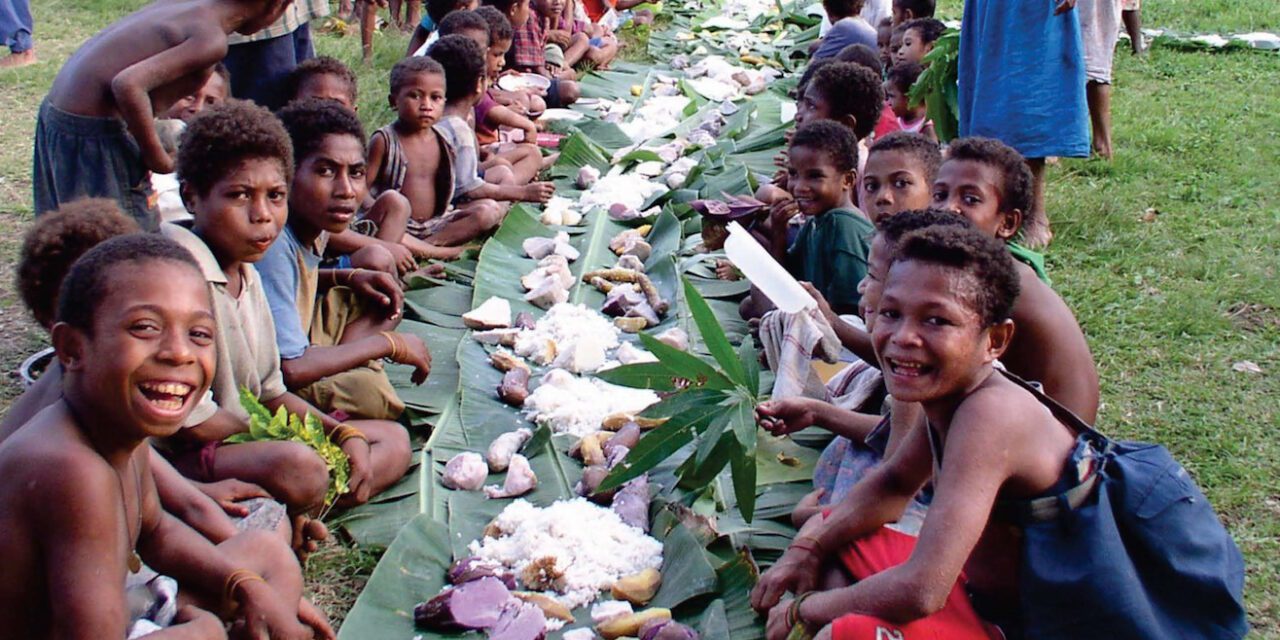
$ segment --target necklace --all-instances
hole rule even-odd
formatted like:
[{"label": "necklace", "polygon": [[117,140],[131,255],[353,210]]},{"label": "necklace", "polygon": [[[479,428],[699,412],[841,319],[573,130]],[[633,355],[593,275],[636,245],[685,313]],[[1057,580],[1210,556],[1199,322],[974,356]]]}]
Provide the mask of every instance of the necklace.
[{"label": "necklace", "polygon": [[[128,508],[123,478],[122,474],[117,474],[125,519],[126,538],[130,550],[127,565],[130,573],[136,574],[142,569],[142,562],[137,552],[133,534],[129,525]],[[142,501],[140,479],[132,455],[129,456],[129,467],[135,480],[135,486],[137,493],[138,514],[137,519],[139,532],[141,527],[141,515]]]}]

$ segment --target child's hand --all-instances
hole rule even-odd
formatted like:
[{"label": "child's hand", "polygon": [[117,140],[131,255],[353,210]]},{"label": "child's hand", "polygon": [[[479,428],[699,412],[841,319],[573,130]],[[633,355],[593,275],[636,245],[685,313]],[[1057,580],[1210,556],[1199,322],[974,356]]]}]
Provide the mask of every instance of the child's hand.
[{"label": "child's hand", "polygon": [[802,281],[800,284],[814,299],[817,304],[818,310],[834,328],[836,322],[841,321],[821,292],[816,289],[811,283]]},{"label": "child's hand", "polygon": [[170,628],[176,630],[180,628],[192,637],[204,638],[208,640],[223,640],[227,638],[226,631],[220,619],[208,611],[189,605],[183,605],[178,608]]},{"label": "child's hand", "polygon": [[790,434],[816,424],[817,416],[813,408],[811,399],[800,397],[792,397],[779,400],[766,401],[758,405],[755,411],[757,424],[775,436],[782,436]]},{"label": "child's hand", "polygon": [[413,334],[399,332],[388,334],[392,336],[396,346],[396,352],[390,358],[395,362],[415,367],[415,370],[411,377],[411,381],[416,385],[422,384],[428,376],[431,368],[432,358],[429,350],[421,338]]},{"label": "child's hand", "polygon": [[736,281],[741,279],[742,275],[732,263],[726,259],[717,259],[715,267],[715,272],[718,279],[729,281]]},{"label": "child's hand", "polygon": [[772,227],[772,233],[777,234],[781,233],[786,234],[786,226],[792,218],[799,214],[799,208],[794,199],[786,199],[773,204],[770,208],[770,220]]},{"label": "child's hand", "polygon": [[549,182],[535,182],[525,186],[522,196],[522,201],[544,203],[548,202],[555,192],[555,188],[553,184]]},{"label": "child's hand", "polygon": [[570,44],[572,37],[568,31],[562,30],[552,30],[547,32],[547,39],[552,43],[567,48]]},{"label": "child's hand", "polygon": [[217,503],[228,516],[235,517],[244,517],[248,515],[248,509],[239,502],[253,498],[269,498],[270,494],[258,485],[234,479],[226,479],[218,482],[198,484],[198,488]]},{"label": "child's hand", "polygon": [[315,633],[316,640],[335,640],[336,636],[326,615],[304,597],[300,599],[298,610],[298,617],[299,621],[311,628]]},{"label": "child's hand", "polygon": [[805,522],[822,511],[820,501],[827,491],[823,488],[819,488],[805,495],[797,504],[793,511],[791,516],[793,525],[797,528],[801,528]]},{"label": "child's hand", "polygon": [[344,497],[347,502],[358,505],[368,501],[372,488],[371,484],[372,472],[370,465],[370,445],[367,440],[361,438],[353,437],[342,443],[341,448],[348,458],[349,466],[349,472],[347,484],[348,492]]},{"label": "child's hand", "polygon": [[773,160],[773,164],[778,167],[784,172],[789,168],[789,152],[784,149],[774,156]]},{"label": "child's hand", "polygon": [[379,304],[391,312],[388,316],[393,319],[399,317],[403,302],[403,293],[399,285],[391,275],[385,272],[368,269],[354,269],[348,281],[348,286],[362,296]]},{"label": "child's hand", "polygon": [[240,615],[244,623],[245,637],[266,640],[305,640],[313,638],[312,630],[299,622],[297,612],[282,600],[274,588],[263,582],[254,580],[241,583],[239,590]]}]

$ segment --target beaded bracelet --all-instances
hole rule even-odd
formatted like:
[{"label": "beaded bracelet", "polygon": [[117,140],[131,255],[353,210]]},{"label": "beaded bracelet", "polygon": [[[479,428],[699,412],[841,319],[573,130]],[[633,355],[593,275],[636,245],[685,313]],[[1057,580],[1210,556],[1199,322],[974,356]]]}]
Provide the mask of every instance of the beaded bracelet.
[{"label": "beaded bracelet", "polygon": [[360,431],[356,428],[346,424],[339,424],[330,434],[330,438],[333,443],[339,446],[351,439],[358,439],[363,440],[368,443],[367,437]]},{"label": "beaded bracelet", "polygon": [[229,574],[224,584],[223,595],[223,602],[228,611],[233,611],[237,608],[239,603],[235,598],[236,590],[246,582],[257,581],[266,582],[264,578],[258,574],[248,569],[237,569]]}]

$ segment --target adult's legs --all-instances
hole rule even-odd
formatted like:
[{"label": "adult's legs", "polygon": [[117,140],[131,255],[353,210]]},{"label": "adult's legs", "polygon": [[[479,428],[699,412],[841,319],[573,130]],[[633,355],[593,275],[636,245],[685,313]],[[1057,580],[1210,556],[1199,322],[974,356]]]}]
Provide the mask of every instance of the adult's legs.
[{"label": "adult's legs", "polygon": [[1112,156],[1111,123],[1111,84],[1091,81],[1086,84],[1088,103],[1092,128],[1092,144],[1093,152],[1103,158],[1110,160]]},{"label": "adult's legs", "polygon": [[1053,237],[1045,206],[1045,158],[1028,158],[1027,162],[1033,174],[1033,200],[1032,209],[1027,215],[1023,227],[1023,242],[1031,248],[1041,248],[1047,246]]},{"label": "adult's legs", "polygon": [[0,4],[0,34],[4,39],[4,43],[10,50],[10,55],[0,60],[0,69],[20,67],[35,63],[36,58],[32,36],[33,30],[33,20],[30,12],[28,0],[3,0]]},{"label": "adult's legs", "polygon": [[378,5],[375,0],[360,0],[357,4],[357,11],[360,15],[360,25],[362,52],[362,59],[365,64],[371,64],[373,52],[372,41],[376,26]]}]

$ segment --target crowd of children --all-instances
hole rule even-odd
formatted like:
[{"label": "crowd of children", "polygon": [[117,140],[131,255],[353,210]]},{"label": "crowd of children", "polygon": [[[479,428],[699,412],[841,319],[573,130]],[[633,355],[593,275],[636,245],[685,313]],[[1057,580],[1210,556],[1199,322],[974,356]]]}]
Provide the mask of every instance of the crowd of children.
[{"label": "crowd of children", "polygon": [[[304,598],[300,563],[329,533],[318,518],[326,506],[363,504],[399,480],[411,464],[411,443],[384,360],[409,366],[414,385],[430,376],[432,356],[421,337],[403,330],[404,280],[425,259],[452,259],[496,229],[514,202],[547,203],[556,187],[537,178],[557,157],[538,146],[537,114],[578,101],[580,68],[607,68],[620,49],[600,1],[545,0],[429,0],[405,57],[390,68],[387,101],[395,118],[368,136],[357,114],[356,74],[333,57],[306,59],[279,84],[279,110],[229,97],[238,72],[222,65],[230,33],[252,34],[282,19],[289,0],[190,0],[150,5],[105,29],[72,55],[53,83],[36,125],[33,186],[38,220],[26,238],[17,274],[24,302],[49,335],[57,358],[0,422],[0,527],[13,578],[0,587],[0,623],[23,637],[222,637],[225,621],[257,638],[333,637],[326,618]],[[782,397],[757,407],[759,425],[779,436],[814,426],[838,435],[821,454],[812,491],[791,514],[801,534],[752,591],[752,605],[767,616],[770,640],[804,627],[821,638],[1020,637],[1017,580],[1018,530],[997,520],[998,507],[1085,486],[1091,470],[1078,464],[1077,430],[1059,412],[1093,423],[1100,407],[1098,374],[1084,333],[1068,305],[1051,287],[1042,256],[1017,243],[1027,226],[1039,225],[1036,178],[1023,155],[995,138],[963,137],[942,148],[923,105],[909,96],[945,26],[933,17],[934,0],[894,0],[888,16],[859,0],[823,0],[828,28],[796,88],[795,124],[773,180],[755,194],[766,206],[749,225],[757,240],[804,285],[852,361],[820,398]],[[346,462],[346,482],[337,496],[326,452],[295,440],[258,438],[251,427],[263,409],[307,417]],[[771,301],[755,288],[740,307],[749,320],[771,313]],[[512,89],[497,82],[508,74],[536,74],[547,89]],[[640,3],[618,0],[612,17]]]}]

